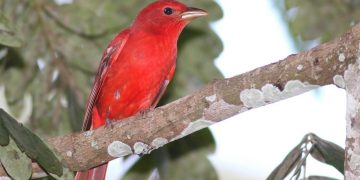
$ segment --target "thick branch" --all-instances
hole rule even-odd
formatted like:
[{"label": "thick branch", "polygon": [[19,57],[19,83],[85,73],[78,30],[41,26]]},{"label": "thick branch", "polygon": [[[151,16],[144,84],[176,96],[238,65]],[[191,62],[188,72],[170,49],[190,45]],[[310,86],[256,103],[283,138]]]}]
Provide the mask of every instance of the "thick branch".
[{"label": "thick branch", "polygon": [[53,145],[54,149],[63,157],[63,164],[71,170],[85,170],[116,158],[131,154],[148,154],[154,149],[158,148],[170,142],[183,137],[196,131],[245,111],[297,95],[318,87],[330,84],[336,84],[341,87],[345,85],[343,75],[349,64],[355,63],[359,53],[360,25],[356,25],[352,30],[341,37],[331,42],[320,45],[308,51],[290,56],[283,60],[228,79],[214,81],[191,95],[187,96],[169,104],[158,108],[142,116],[133,117],[114,123],[112,128],[101,128],[91,131],[63,136],[49,139],[49,144]]},{"label": "thick branch", "polygon": [[345,80],[347,96],[347,103],[346,124],[346,136],[345,159],[345,175],[346,179],[358,179],[360,176],[360,59],[357,59],[357,63],[350,65],[345,72]]}]

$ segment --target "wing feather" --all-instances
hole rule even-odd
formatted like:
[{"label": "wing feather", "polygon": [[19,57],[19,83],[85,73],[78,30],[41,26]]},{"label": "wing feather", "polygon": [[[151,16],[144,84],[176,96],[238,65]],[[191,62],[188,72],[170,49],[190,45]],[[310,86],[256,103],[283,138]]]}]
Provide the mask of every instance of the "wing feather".
[{"label": "wing feather", "polygon": [[123,47],[127,40],[129,35],[130,31],[129,29],[125,29],[125,30],[119,33],[110,43],[107,48],[104,52],[98,69],[97,72],[93,86],[93,87],[89,96],[83,121],[83,123],[82,130],[85,131],[90,129],[92,124],[92,115],[93,109],[96,103],[102,88],[104,81],[105,80],[108,68],[112,66],[111,65],[117,58],[121,52]]},{"label": "wing feather", "polygon": [[157,94],[150,107],[150,109],[154,109],[157,105],[165,92],[167,87],[171,80],[174,74],[175,69],[176,67],[176,63],[174,63],[168,74],[165,79]]}]

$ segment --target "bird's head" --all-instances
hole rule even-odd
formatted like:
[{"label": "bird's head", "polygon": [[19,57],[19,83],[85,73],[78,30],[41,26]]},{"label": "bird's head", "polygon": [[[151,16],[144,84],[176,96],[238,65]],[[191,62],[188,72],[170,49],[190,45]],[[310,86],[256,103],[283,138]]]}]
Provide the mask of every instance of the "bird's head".
[{"label": "bird's head", "polygon": [[143,9],[138,15],[132,25],[135,28],[140,28],[143,30],[156,33],[170,33],[168,34],[175,33],[180,34],[181,30],[192,20],[209,14],[206,11],[196,8],[189,7],[184,4],[174,0],[159,0],[150,4]]}]

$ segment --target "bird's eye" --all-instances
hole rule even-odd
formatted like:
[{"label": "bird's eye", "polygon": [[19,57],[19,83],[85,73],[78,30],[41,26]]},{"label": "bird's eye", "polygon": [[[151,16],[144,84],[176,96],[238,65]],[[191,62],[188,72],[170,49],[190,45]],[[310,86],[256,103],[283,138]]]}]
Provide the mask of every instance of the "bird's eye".
[{"label": "bird's eye", "polygon": [[164,13],[167,15],[169,15],[173,14],[173,9],[168,7],[164,9]]}]

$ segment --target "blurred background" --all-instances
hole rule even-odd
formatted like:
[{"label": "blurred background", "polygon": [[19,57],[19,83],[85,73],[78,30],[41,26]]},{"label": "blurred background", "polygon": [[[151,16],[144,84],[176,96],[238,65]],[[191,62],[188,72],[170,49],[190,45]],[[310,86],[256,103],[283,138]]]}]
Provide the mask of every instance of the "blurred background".
[{"label": "blurred background", "polygon": [[[83,0],[36,0],[32,1],[14,0],[0,0],[0,106],[43,138],[80,131],[85,103],[91,87],[94,75],[103,51],[108,43],[118,31],[129,25],[139,10],[151,1]],[[182,0],[188,5],[205,9],[211,13],[209,17],[196,20],[186,28],[180,38],[177,70],[174,78],[161,102],[165,104],[192,92],[214,79],[233,76],[282,59],[291,54],[314,47],[318,44],[330,40],[346,31],[358,22],[360,2],[356,0],[255,0],[251,1],[209,0]],[[344,147],[345,141],[345,92],[333,86],[328,86],[270,105],[244,113],[168,145],[141,159],[129,157],[126,161],[134,165],[121,170],[117,167],[125,161],[112,162],[112,167],[107,179],[118,179],[121,175],[125,179],[147,179],[156,167],[161,176],[172,179],[265,179],[299,142],[306,133],[313,132],[325,139]],[[343,175],[334,168],[309,157],[307,165],[306,175],[319,175],[343,179]],[[66,177],[72,177],[70,172]]]}]

